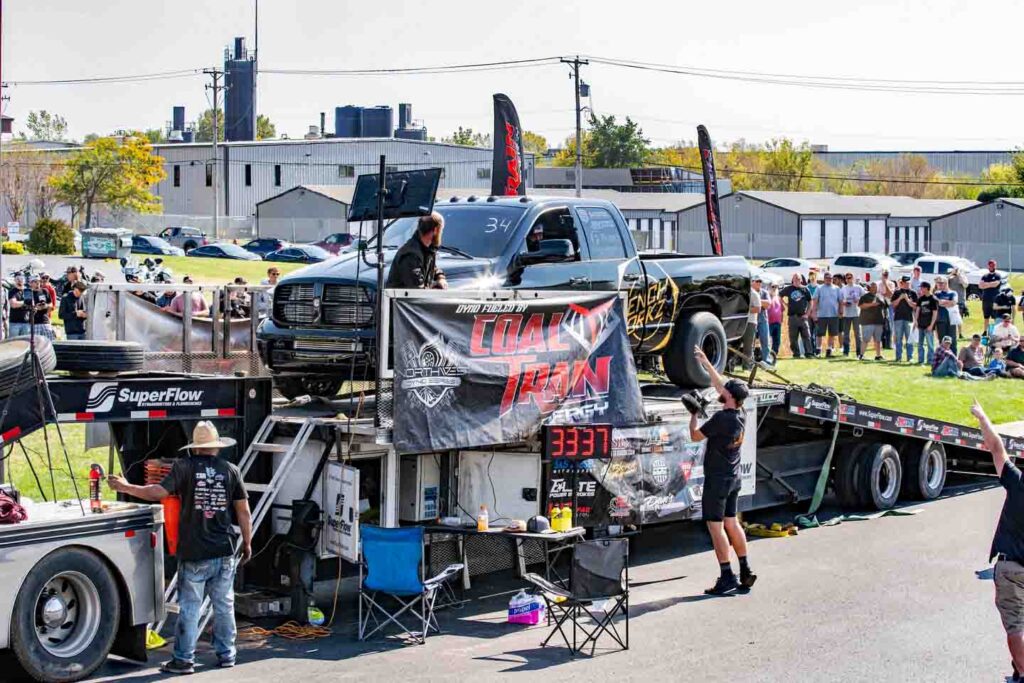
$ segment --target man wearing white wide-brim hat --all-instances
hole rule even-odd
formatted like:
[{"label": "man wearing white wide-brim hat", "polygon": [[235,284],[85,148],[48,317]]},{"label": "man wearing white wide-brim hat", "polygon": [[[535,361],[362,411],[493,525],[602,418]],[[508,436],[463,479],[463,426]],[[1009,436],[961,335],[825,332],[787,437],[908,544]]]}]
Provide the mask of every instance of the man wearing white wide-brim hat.
[{"label": "man wearing white wide-brim hat", "polygon": [[181,498],[181,513],[177,553],[179,561],[178,576],[179,613],[177,621],[173,659],[163,664],[160,670],[177,674],[192,674],[204,594],[209,593],[214,613],[213,643],[220,667],[234,667],[236,655],[233,582],[237,566],[236,539],[232,527],[232,510],[241,530],[241,561],[245,563],[251,556],[252,523],[246,492],[238,467],[219,456],[219,449],[236,445],[233,439],[219,436],[216,428],[210,421],[199,421],[194,428],[192,442],[181,449],[191,451],[191,457],[179,458],[161,483],[144,486],[133,485],[112,474],[107,481],[113,490],[148,501],[157,502],[172,494]]}]

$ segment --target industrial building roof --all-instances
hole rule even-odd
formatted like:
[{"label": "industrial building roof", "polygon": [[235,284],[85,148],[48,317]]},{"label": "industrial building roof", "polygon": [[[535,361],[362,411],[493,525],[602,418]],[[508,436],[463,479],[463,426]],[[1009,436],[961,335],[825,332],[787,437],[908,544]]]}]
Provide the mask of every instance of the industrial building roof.
[{"label": "industrial building roof", "polygon": [[942,215],[978,204],[975,200],[918,199],[906,196],[887,196],[841,195],[829,192],[745,191],[734,193],[754,198],[801,215],[888,215],[892,217],[933,217]]},{"label": "industrial building roof", "polygon": [[[629,168],[588,168],[583,170],[583,182],[590,187],[633,187],[632,175]],[[573,187],[575,182],[575,169],[563,167],[536,167],[534,171],[534,184],[539,187],[562,186]]]}]

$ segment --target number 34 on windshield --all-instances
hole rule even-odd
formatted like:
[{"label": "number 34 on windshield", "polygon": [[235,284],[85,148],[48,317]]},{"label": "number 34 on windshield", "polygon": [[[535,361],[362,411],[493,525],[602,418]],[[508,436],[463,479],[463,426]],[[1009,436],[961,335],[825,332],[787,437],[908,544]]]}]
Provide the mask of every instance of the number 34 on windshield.
[{"label": "number 34 on windshield", "polygon": [[508,219],[500,219],[494,216],[492,216],[487,219],[485,227],[485,233],[492,233],[498,231],[499,229],[503,232],[507,232],[512,225],[512,221]]}]

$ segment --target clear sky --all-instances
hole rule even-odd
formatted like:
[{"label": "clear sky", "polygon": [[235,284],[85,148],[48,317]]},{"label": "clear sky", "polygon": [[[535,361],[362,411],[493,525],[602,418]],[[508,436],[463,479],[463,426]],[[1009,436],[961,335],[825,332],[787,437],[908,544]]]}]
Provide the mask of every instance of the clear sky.
[{"label": "clear sky", "polygon": [[[1015,27],[1024,25],[1024,2],[801,1],[523,0],[516,2],[445,0],[425,1],[261,0],[259,44],[260,68],[336,69],[426,66],[579,54],[683,66],[795,74],[894,79],[957,81],[1017,81],[1022,95],[961,95],[850,91],[743,82],[624,69],[607,65],[585,66],[582,79],[592,85],[592,108],[599,114],[632,115],[656,146],[694,138],[697,123],[707,124],[717,143],[742,138],[754,142],[781,135],[842,149],[1012,149],[1024,143],[1024,85]],[[196,69],[222,65],[223,50],[237,34],[254,38],[254,0],[9,0],[4,4],[2,77],[6,81],[63,79]],[[573,130],[572,87],[563,64],[467,74],[334,77],[261,74],[258,108],[291,137],[300,137],[326,110],[331,131],[334,106],[413,103],[413,114],[439,139],[460,125],[490,131],[492,92],[506,92],[517,105],[524,128],[544,134],[554,146]],[[189,121],[209,105],[202,75],[143,83],[121,84],[11,86],[5,112],[15,117],[16,132],[29,110],[46,109],[66,116],[73,138],[125,128],[164,127],[175,104],[185,104]]]}]

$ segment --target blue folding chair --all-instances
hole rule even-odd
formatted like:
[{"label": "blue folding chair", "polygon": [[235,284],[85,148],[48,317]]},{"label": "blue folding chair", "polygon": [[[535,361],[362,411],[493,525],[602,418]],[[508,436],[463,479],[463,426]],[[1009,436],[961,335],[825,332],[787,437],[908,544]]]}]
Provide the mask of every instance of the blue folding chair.
[{"label": "blue folding chair", "polygon": [[[434,613],[434,606],[438,590],[450,579],[462,570],[463,564],[451,564],[436,576],[427,580],[422,579],[425,557],[423,527],[385,528],[374,526],[360,526],[361,546],[359,612],[359,640],[365,640],[392,623],[420,644],[424,644],[430,629],[440,632]],[[397,604],[395,610],[389,610],[383,603],[382,596],[390,596]],[[408,628],[401,620],[417,619],[418,623]],[[367,631],[371,618],[374,622],[374,629]]]}]

